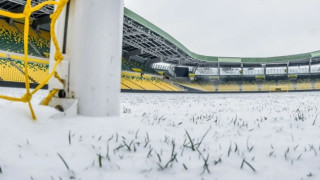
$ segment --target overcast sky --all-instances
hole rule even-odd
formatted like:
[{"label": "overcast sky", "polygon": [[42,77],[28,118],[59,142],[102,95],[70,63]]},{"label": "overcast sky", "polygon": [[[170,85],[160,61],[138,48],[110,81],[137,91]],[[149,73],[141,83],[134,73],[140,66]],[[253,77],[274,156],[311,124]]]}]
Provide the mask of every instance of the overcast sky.
[{"label": "overcast sky", "polygon": [[260,57],[296,54],[320,50],[320,0],[124,0],[125,6],[159,27],[171,35],[193,52],[205,55],[224,56]]}]

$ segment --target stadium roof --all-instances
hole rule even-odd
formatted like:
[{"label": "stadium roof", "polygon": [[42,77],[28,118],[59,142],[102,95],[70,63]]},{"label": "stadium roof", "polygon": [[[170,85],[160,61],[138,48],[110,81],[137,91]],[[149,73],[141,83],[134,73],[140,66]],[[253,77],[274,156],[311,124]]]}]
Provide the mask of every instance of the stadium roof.
[{"label": "stadium roof", "polygon": [[124,10],[125,19],[124,17],[124,45],[131,46],[142,50],[145,54],[149,54],[154,57],[158,57],[162,59],[162,61],[174,61],[182,64],[193,63],[191,62],[198,63],[214,62],[255,63],[269,63],[295,61],[305,61],[311,59],[315,57],[320,57],[320,51],[313,52],[301,54],[291,55],[286,56],[266,57],[229,57],[207,56],[202,55],[195,53],[191,51],[178,41],[170,35],[158,27],[142,17],[130,10],[126,8]]},{"label": "stadium roof", "polygon": [[[15,13],[22,12],[23,12],[24,6],[26,4],[26,0],[0,0],[0,9],[6,10],[12,12],[17,12]],[[33,13],[31,16],[32,19],[37,19],[42,16],[52,14],[54,9],[54,6],[50,5],[46,6],[45,6],[38,11]],[[31,2],[33,7],[34,6],[40,4],[41,2],[48,1],[46,0],[32,0]]]},{"label": "stadium roof", "polygon": [[[239,57],[228,57],[206,56],[195,53],[191,51],[170,35],[144,18],[126,8],[124,10],[123,44],[123,48],[124,52],[133,52],[140,57],[146,59],[157,59],[161,61],[182,64],[192,64],[190,65],[221,62],[228,63],[284,63],[289,61],[306,62],[312,59],[316,59],[320,60],[320,51],[294,55],[261,58]],[[41,8],[39,11],[32,14],[33,24],[35,26],[39,25],[43,29],[49,30],[48,25],[50,21],[49,15],[53,12],[54,7],[51,5]],[[0,0],[0,9],[2,9],[17,13],[23,11],[26,0]],[[32,6],[36,5],[47,0],[32,0]]]}]

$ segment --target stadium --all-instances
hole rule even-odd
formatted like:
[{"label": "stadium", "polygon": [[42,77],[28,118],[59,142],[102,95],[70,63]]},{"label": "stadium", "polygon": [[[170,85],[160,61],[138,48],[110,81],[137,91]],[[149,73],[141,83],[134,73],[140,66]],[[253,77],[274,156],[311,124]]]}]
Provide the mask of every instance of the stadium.
[{"label": "stadium", "polygon": [[[319,79],[320,69],[320,51],[294,55],[275,57],[260,58],[203,56],[190,51],[171,36],[145,19],[126,8],[125,7],[124,13],[123,44],[122,49],[122,66],[121,89],[124,91],[152,91],[159,92],[163,91],[180,92],[256,92],[283,91],[305,91],[320,90],[320,83]],[[1,57],[2,70],[0,76],[2,86],[19,87],[24,87],[23,58],[23,25],[21,22],[8,19],[1,19],[2,32],[1,47],[2,52]],[[31,58],[29,65],[32,73],[28,76],[32,84],[38,84],[47,76],[49,71],[48,60],[50,48],[49,17],[53,10],[47,9],[34,16],[35,20],[32,23],[32,28],[30,32],[29,54]],[[23,6],[10,1],[3,3],[2,9],[9,9],[16,7],[13,12],[21,11]]]},{"label": "stadium", "polygon": [[[318,105],[320,86],[320,51],[282,56],[264,57],[232,57],[206,56],[193,52],[169,34],[143,17],[123,6],[123,1],[108,0],[92,3],[86,0],[56,1],[51,2],[44,0],[1,0],[0,8],[0,96],[0,111],[2,124],[0,130],[0,179],[177,179],[259,179],[318,179],[320,175],[319,156],[320,146],[319,141]],[[97,23],[91,20],[101,16],[106,17],[104,21]],[[29,108],[19,103],[10,101],[20,101],[29,104]],[[29,121],[29,109],[35,122]],[[14,14],[25,14],[17,19]],[[28,18],[28,2],[31,6]],[[107,37],[108,41],[102,41],[103,37]]]}]

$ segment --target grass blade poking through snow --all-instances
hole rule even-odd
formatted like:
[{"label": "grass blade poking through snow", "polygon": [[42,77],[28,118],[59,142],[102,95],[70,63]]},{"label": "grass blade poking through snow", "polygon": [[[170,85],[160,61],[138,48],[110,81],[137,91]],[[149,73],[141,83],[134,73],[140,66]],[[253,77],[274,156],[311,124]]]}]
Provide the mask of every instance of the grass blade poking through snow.
[{"label": "grass blade poking through snow", "polygon": [[186,171],[188,170],[187,166],[183,163],[183,166]]},{"label": "grass blade poking through snow", "polygon": [[150,158],[148,157],[153,156],[151,155],[153,148],[151,148],[148,153],[147,158]]},{"label": "grass blade poking through snow", "polygon": [[243,160],[240,168],[242,169],[244,164],[246,164],[255,172],[256,172],[255,168],[249,163],[244,159]]},{"label": "grass blade poking through snow", "polygon": [[208,153],[207,158],[204,157],[202,153],[201,153],[199,149],[197,149],[198,152],[201,157],[202,157],[203,161],[204,161],[202,174],[204,174],[206,170],[209,174],[211,173],[209,169],[209,162],[208,164],[209,160],[209,155]]},{"label": "grass blade poking through snow", "polygon": [[102,166],[102,157],[99,153],[97,156],[98,156],[99,167],[101,168]]},{"label": "grass blade poking through snow", "polygon": [[202,137],[199,143],[197,143],[198,149],[202,143],[204,139],[211,129],[211,126]]},{"label": "grass blade poking through snow", "polygon": [[109,149],[109,141],[107,144],[107,152],[106,157],[110,162]]},{"label": "grass blade poking through snow", "polygon": [[71,130],[69,130],[69,134],[68,137],[69,141],[69,145],[71,145]]},{"label": "grass blade poking through snow", "polygon": [[71,170],[70,169],[68,165],[62,156],[58,153],[57,153],[60,158],[63,162],[67,169],[67,170]]},{"label": "grass blade poking through snow", "polygon": [[191,144],[191,148],[193,152],[194,151],[196,150],[194,144],[194,143],[189,134],[187,130],[185,130],[188,138]]}]

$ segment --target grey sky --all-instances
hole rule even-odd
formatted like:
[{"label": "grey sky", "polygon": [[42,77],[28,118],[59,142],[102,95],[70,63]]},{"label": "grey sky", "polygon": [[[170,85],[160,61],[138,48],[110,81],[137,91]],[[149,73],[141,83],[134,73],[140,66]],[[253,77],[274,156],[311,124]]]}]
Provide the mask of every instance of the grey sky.
[{"label": "grey sky", "polygon": [[125,6],[143,17],[159,27],[174,37],[192,51],[204,55],[231,56],[243,56],[256,57],[286,55],[309,52],[313,51],[320,50],[320,0],[125,0]]}]

